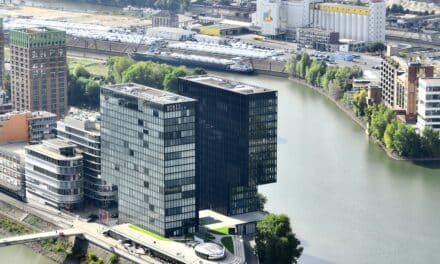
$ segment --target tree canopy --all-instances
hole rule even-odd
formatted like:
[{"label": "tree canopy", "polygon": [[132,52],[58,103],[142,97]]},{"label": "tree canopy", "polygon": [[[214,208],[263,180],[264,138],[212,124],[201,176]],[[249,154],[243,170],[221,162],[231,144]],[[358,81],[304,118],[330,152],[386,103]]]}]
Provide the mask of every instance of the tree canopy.
[{"label": "tree canopy", "polygon": [[300,245],[301,244],[291,229],[289,217],[283,214],[279,215],[273,214],[267,214],[257,225],[258,234],[256,238],[256,244],[257,252],[260,263],[265,264],[277,263],[278,264],[286,264],[297,263],[298,258],[301,256],[303,249]]}]

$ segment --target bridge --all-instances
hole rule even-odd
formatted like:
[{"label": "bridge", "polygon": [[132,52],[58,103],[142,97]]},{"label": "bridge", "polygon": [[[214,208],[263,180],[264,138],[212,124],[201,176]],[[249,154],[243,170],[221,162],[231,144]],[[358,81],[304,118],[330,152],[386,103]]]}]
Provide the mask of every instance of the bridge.
[{"label": "bridge", "polygon": [[73,228],[72,229],[68,229],[56,231],[52,231],[39,233],[29,234],[18,236],[11,237],[0,239],[0,247],[3,247],[13,245],[22,244],[26,243],[39,241],[53,238],[66,237],[72,236],[83,235],[83,234],[84,233],[77,229]]}]

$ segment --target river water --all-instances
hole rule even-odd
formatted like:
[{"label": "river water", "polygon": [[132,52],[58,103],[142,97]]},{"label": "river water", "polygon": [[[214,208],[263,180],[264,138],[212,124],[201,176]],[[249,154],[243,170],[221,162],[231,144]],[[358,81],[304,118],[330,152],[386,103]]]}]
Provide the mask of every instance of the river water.
[{"label": "river water", "polygon": [[[261,192],[268,197],[267,210],[276,213],[285,213],[291,218],[293,230],[301,240],[305,248],[300,264],[351,263],[440,263],[440,169],[389,159],[379,147],[369,141],[362,129],[343,113],[330,101],[308,88],[283,78],[226,74],[221,73],[226,77],[261,86],[279,90],[279,103],[278,124],[279,141],[278,152],[278,183],[260,187]],[[13,263],[31,263],[35,257],[32,252],[18,251],[14,248],[3,248],[0,255],[29,258],[28,261],[17,260]]]},{"label": "river water", "polygon": [[305,248],[301,263],[440,263],[440,169],[389,159],[379,147],[369,141],[362,129],[343,113],[331,102],[309,88],[285,79],[263,76],[250,77],[246,76],[228,75],[234,79],[278,90],[279,107],[278,120],[278,183],[260,187],[260,191],[268,197],[267,209],[272,212],[288,214],[292,221],[292,227],[301,240]]},{"label": "river water", "polygon": [[[293,230],[301,240],[305,250],[300,260],[302,264],[353,263],[440,263],[440,167],[390,160],[379,147],[368,140],[361,128],[357,125],[328,100],[310,89],[286,79],[264,76],[250,76],[227,74],[221,74],[227,77],[269,88],[277,89],[279,93],[279,112],[278,183],[260,187],[260,191],[268,197],[267,210],[276,213],[285,213],[291,218]],[[47,264],[52,263],[44,257],[37,256],[25,247],[0,248],[1,263],[30,263]],[[90,10],[107,10],[106,7],[91,5],[77,4],[71,8],[79,11]],[[49,0],[41,1],[33,0],[34,4],[50,2],[53,7],[61,3],[66,9],[71,2]]]}]

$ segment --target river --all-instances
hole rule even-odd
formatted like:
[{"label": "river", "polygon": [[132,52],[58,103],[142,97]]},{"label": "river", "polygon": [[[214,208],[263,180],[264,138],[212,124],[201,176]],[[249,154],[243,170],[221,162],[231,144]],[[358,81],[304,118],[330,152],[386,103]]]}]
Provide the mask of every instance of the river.
[{"label": "river", "polygon": [[0,254],[1,258],[0,263],[28,264],[30,263],[35,264],[54,264],[56,263],[45,257],[35,254],[29,247],[18,245],[20,246],[14,246],[4,247],[0,248]]},{"label": "river", "polygon": [[285,213],[291,218],[293,230],[300,238],[305,248],[301,263],[439,263],[440,259],[440,169],[389,159],[379,147],[369,141],[362,129],[328,100],[309,88],[285,79],[263,76],[254,77],[234,75],[228,75],[237,80],[278,90],[279,107],[278,120],[278,183],[260,187],[260,191],[268,197],[267,210],[276,213]]},{"label": "river", "polygon": [[[261,192],[269,198],[265,209],[275,213],[285,213],[291,218],[293,230],[301,240],[305,249],[300,264],[358,263],[438,263],[440,259],[440,169],[417,165],[409,162],[391,160],[378,146],[370,142],[362,129],[343,113],[331,102],[311,89],[286,79],[266,76],[252,76],[228,74],[221,74],[225,76],[248,83],[279,90],[278,134],[279,138],[278,155],[278,183],[260,187]],[[7,253],[17,255],[14,247],[0,250],[2,256]],[[26,256],[34,261],[32,253],[25,252]],[[18,260],[13,263],[30,263]]]}]

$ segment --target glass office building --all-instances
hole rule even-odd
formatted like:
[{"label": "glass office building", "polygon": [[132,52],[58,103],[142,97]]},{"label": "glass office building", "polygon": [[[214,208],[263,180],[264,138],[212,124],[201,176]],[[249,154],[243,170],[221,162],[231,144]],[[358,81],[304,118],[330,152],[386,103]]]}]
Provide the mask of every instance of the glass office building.
[{"label": "glass office building", "polygon": [[193,99],[156,89],[136,84],[125,84],[105,86],[101,88],[101,140],[102,178],[118,186],[118,205],[120,222],[132,223],[159,234],[166,236],[179,236],[196,231],[198,226],[198,210],[196,198],[196,147],[195,143],[196,131],[196,115],[195,110],[197,101]]},{"label": "glass office building", "polygon": [[234,215],[257,211],[258,207],[257,185],[276,182],[277,154],[277,92],[272,90],[248,85],[208,75],[184,77],[179,79],[179,94],[193,98],[198,100],[198,134],[197,138],[198,148],[198,164],[197,168],[200,176],[198,180],[198,194],[200,202],[199,209],[210,209],[226,215]]}]

